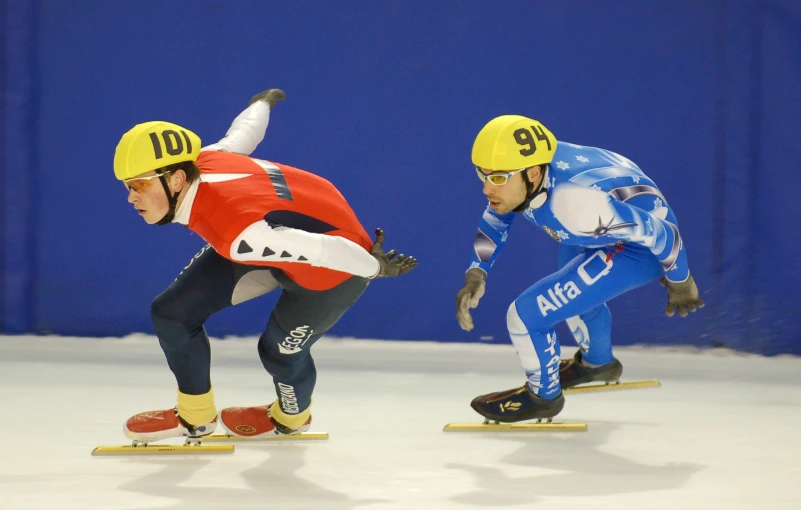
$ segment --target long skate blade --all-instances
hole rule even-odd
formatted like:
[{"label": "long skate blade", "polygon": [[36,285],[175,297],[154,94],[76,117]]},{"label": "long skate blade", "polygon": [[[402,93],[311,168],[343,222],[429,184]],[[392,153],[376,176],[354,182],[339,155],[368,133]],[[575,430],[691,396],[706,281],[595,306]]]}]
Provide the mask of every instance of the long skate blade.
[{"label": "long skate blade", "polygon": [[305,432],[300,434],[282,435],[260,438],[251,438],[238,436],[231,434],[212,434],[203,438],[203,442],[229,442],[233,441],[242,442],[271,442],[292,441],[325,440],[329,439],[329,434],[325,432],[315,433]]},{"label": "long skate blade", "polygon": [[122,445],[100,446],[96,447],[91,453],[93,456],[114,455],[194,455],[217,454],[227,454],[234,453],[235,445],[227,445],[183,444],[179,445],[175,444],[149,444],[145,445]]},{"label": "long skate blade", "polygon": [[516,423],[450,423],[445,426],[443,431],[484,431],[488,432],[505,431],[539,431],[562,432],[576,432],[587,431],[588,428],[586,423],[565,423],[555,422],[547,423],[525,422],[518,422]]},{"label": "long skate blade", "polygon": [[635,381],[627,382],[579,385],[562,391],[567,394],[587,393],[613,391],[621,390],[660,387],[661,385],[660,381],[656,380],[644,380],[640,381]]}]

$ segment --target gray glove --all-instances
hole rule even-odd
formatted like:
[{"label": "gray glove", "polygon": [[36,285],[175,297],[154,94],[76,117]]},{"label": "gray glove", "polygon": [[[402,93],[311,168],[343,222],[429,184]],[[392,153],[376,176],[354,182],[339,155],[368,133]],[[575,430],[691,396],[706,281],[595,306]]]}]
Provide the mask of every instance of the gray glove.
[{"label": "gray glove", "polygon": [[472,330],[474,326],[473,322],[469,309],[477,307],[481,298],[485,292],[487,272],[479,268],[470,268],[465,275],[465,283],[459,291],[456,298],[457,310],[457,319],[462,329],[466,331]]},{"label": "gray glove", "polygon": [[268,89],[254,96],[249,103],[249,106],[260,100],[267,102],[270,106],[271,111],[273,109],[276,103],[285,99],[285,94],[282,90],[278,89]]},{"label": "gray glove", "polygon": [[686,281],[677,283],[669,281],[664,276],[660,280],[661,285],[667,289],[668,295],[668,302],[666,308],[666,314],[671,318],[677,310],[681,317],[686,317],[688,312],[694,312],[699,308],[703,308],[705,304],[700,298],[696,284],[691,274]]},{"label": "gray glove", "polygon": [[378,228],[375,232],[376,236],[376,240],[371,248],[370,252],[379,264],[379,270],[372,278],[382,278],[398,276],[409,272],[419,263],[414,257],[398,254],[394,249],[387,253],[383,251],[384,234],[382,229]]}]

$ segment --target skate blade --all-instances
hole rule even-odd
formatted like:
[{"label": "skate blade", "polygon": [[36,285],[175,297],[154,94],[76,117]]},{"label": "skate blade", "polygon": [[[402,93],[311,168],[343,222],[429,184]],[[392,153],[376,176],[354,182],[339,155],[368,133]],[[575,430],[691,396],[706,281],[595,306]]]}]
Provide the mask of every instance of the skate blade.
[{"label": "skate blade", "polygon": [[96,447],[91,453],[93,456],[116,455],[122,455],[126,456],[135,455],[195,455],[218,454],[225,454],[234,453],[234,445],[181,444],[182,445],[172,444],[147,444],[143,445],[122,445],[100,446]]},{"label": "skate blade", "polygon": [[494,422],[492,423],[450,423],[445,426],[443,431],[485,431],[489,432],[504,431],[539,431],[562,432],[577,432],[588,431],[587,423],[542,422],[541,423],[533,422],[500,423]]},{"label": "skate blade", "polygon": [[632,389],[640,389],[645,388],[660,387],[661,385],[660,381],[656,380],[643,380],[641,381],[611,383],[591,384],[575,386],[562,391],[566,394],[570,394],[587,393],[613,391]]},{"label": "skate blade", "polygon": [[271,442],[294,441],[325,440],[329,439],[329,434],[325,432],[317,433],[305,432],[299,434],[283,435],[264,437],[251,438],[239,436],[231,434],[213,434],[203,438],[203,442],[229,442],[233,441],[244,442]]}]

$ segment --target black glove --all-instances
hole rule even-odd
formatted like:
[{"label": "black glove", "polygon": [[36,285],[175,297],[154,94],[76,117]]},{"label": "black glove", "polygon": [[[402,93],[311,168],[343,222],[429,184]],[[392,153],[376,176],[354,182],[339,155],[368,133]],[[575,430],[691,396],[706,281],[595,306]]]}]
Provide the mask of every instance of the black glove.
[{"label": "black glove", "polygon": [[686,317],[688,312],[694,312],[699,308],[703,308],[705,304],[700,298],[696,283],[691,275],[683,282],[672,282],[663,277],[660,280],[661,285],[667,289],[668,295],[668,302],[666,308],[666,313],[669,317],[673,316],[677,309],[681,317]]},{"label": "black glove", "polygon": [[267,102],[270,106],[271,111],[273,109],[276,103],[285,99],[285,94],[282,90],[278,89],[268,89],[254,96],[249,102],[249,106],[260,100]]},{"label": "black glove", "polygon": [[463,330],[468,331],[473,330],[473,321],[469,309],[477,307],[480,299],[485,294],[485,285],[487,274],[485,271],[479,268],[470,268],[465,275],[465,283],[458,292],[456,297],[457,309],[457,319]]},{"label": "black glove", "polygon": [[372,278],[382,278],[398,276],[410,272],[419,262],[413,257],[408,257],[402,254],[399,255],[394,249],[387,253],[383,251],[384,234],[382,229],[378,228],[375,232],[376,236],[375,242],[371,248],[370,252],[379,264],[379,270]]}]

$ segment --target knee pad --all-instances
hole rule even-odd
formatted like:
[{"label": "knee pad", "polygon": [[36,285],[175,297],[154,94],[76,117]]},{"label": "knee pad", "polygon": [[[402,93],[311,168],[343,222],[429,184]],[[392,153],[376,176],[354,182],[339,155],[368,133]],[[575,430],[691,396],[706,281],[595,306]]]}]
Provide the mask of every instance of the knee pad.
[{"label": "knee pad", "polygon": [[514,301],[508,308],[506,317],[507,325],[510,334],[517,335],[527,334],[528,330],[519,315],[517,309],[516,304]]},{"label": "knee pad", "polygon": [[[539,313],[527,313],[527,309],[518,310],[516,300],[510,306],[507,312],[507,328],[511,334],[538,333],[544,333],[552,329],[553,325],[548,323],[541,317]],[[523,315],[525,315],[526,322],[523,321]]]}]

